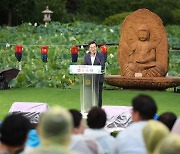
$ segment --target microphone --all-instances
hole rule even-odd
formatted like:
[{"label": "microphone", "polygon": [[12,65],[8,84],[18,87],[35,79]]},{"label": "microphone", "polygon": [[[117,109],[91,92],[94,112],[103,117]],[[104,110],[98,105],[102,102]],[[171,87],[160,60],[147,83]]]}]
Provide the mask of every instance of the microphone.
[{"label": "microphone", "polygon": [[103,70],[104,66],[102,66],[102,63],[97,56],[97,53],[95,58],[97,59],[101,66],[101,72],[104,73],[104,68]]},{"label": "microphone", "polygon": [[97,56],[97,54],[95,58],[99,61],[98,62],[100,63],[101,66],[101,62]]}]

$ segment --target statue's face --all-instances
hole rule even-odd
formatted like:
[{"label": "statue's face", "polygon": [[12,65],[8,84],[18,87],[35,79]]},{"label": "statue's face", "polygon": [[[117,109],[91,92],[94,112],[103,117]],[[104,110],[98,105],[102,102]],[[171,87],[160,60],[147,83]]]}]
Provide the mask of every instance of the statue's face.
[{"label": "statue's face", "polygon": [[144,41],[148,40],[149,35],[148,31],[144,30],[140,30],[138,33],[138,36],[140,41]]},{"label": "statue's face", "polygon": [[90,44],[89,49],[89,51],[92,53],[90,54],[95,54],[96,52],[96,44],[94,43],[95,44]]}]

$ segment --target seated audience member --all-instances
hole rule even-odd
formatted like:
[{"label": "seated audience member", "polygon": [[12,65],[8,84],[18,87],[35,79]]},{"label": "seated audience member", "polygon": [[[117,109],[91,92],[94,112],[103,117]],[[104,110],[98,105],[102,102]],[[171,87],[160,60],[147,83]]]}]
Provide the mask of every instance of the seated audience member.
[{"label": "seated audience member", "polygon": [[41,139],[41,145],[35,149],[28,153],[37,154],[72,154],[72,153],[68,148],[69,142],[70,142],[72,127],[72,118],[69,112],[65,109],[61,107],[57,106],[56,107],[52,107],[47,111],[44,113],[40,119],[38,127],[40,139]]},{"label": "seated audience member", "polygon": [[[94,141],[94,145],[92,148],[90,148],[88,143],[90,142],[92,143],[93,141],[91,140],[86,140],[83,134],[84,134],[84,132],[86,125],[82,118],[82,114],[78,111],[74,109],[70,109],[72,110],[69,110],[72,116],[73,120],[74,127],[72,131],[72,135],[73,134],[71,138],[70,149],[71,149],[79,153],[84,154],[84,153],[89,154],[98,154],[98,147]],[[93,149],[95,150],[92,150]]]},{"label": "seated audience member", "polygon": [[31,130],[29,131],[28,136],[26,143],[26,145],[24,151],[24,152],[28,152],[34,149],[35,148],[37,148],[40,144],[40,140],[38,132],[35,125],[35,128],[34,125],[36,124],[33,124],[33,126]]},{"label": "seated audience member", "polygon": [[153,154],[180,154],[180,135],[176,134],[177,135],[171,134],[169,135],[163,139],[160,143],[156,148]]},{"label": "seated audience member", "polygon": [[169,129],[170,130],[171,130],[177,118],[177,117],[174,113],[170,112],[166,112],[162,114],[158,117],[157,121],[158,120],[165,124]]},{"label": "seated audience member", "polygon": [[109,132],[108,132],[104,129],[106,122],[106,114],[104,110],[99,107],[94,107],[88,112],[87,119],[87,125],[90,127],[86,129],[84,134],[86,138],[95,140],[102,148],[105,154],[109,154],[112,150],[113,146],[115,142],[115,138],[112,136],[111,136]]},{"label": "seated audience member", "polygon": [[146,146],[147,154],[152,154],[154,151],[159,142],[164,138],[169,135],[169,129],[162,123],[158,121],[150,120],[149,120],[143,129],[143,133],[144,141]]},{"label": "seated audience member", "polygon": [[171,130],[171,133],[175,134],[179,134],[180,136],[180,116],[175,122]]},{"label": "seated audience member", "polygon": [[4,120],[0,128],[0,153],[3,154],[17,154],[23,151],[29,130],[31,129],[31,125],[29,120],[21,114],[11,114],[13,115],[8,115]]},{"label": "seated audience member", "polygon": [[115,154],[146,154],[146,149],[142,133],[142,131],[148,120],[153,119],[153,118],[157,111],[157,107],[155,101],[150,96],[144,95],[137,95],[132,101],[132,116],[133,124],[128,127],[124,130],[118,133],[117,137],[116,138],[116,142],[112,153]]}]

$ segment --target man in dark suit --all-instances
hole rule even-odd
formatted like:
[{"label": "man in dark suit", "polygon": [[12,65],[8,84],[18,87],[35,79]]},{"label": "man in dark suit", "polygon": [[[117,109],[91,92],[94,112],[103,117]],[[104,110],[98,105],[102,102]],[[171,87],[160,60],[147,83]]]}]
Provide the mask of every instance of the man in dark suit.
[{"label": "man in dark suit", "polygon": [[[101,65],[102,72],[104,70],[105,66],[105,62],[103,54],[97,51],[97,43],[95,41],[91,41],[93,42],[90,42],[88,46],[89,46],[89,52],[85,55],[84,60],[84,65]],[[102,74],[101,74],[97,76],[97,79],[99,79],[99,82],[96,84],[99,84],[99,91],[98,106],[101,107],[102,105],[102,91],[104,79],[104,75]]]}]

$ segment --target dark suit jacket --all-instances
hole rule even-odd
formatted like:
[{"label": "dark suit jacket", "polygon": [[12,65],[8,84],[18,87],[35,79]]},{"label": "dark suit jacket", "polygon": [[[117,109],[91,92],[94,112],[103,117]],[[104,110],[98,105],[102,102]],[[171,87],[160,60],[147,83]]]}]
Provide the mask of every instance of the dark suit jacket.
[{"label": "dark suit jacket", "polygon": [[[104,70],[105,66],[105,62],[103,54],[99,52],[97,52],[96,55],[93,65],[101,65],[101,69]],[[90,52],[88,52],[84,57],[84,65],[92,65],[91,60]],[[102,73],[100,76],[99,82],[104,82],[104,76]]]}]

